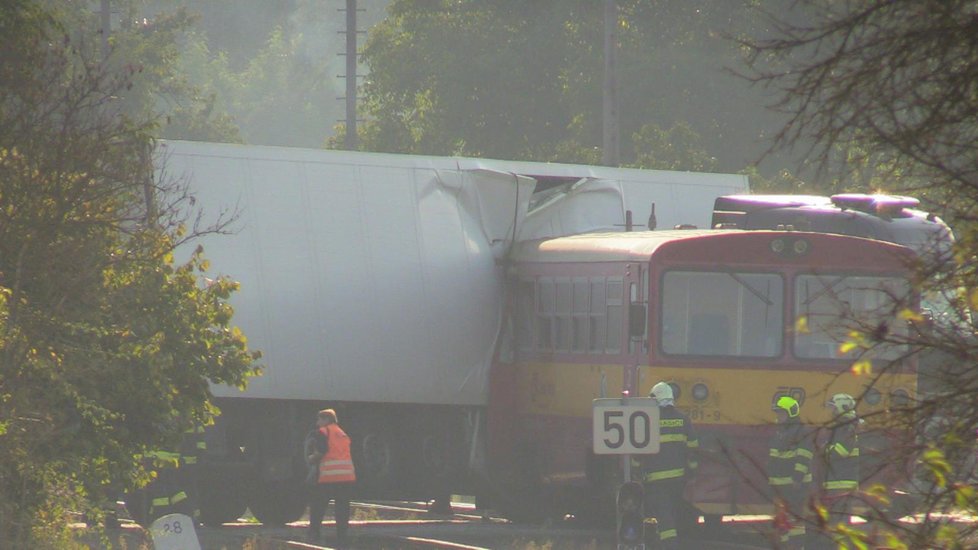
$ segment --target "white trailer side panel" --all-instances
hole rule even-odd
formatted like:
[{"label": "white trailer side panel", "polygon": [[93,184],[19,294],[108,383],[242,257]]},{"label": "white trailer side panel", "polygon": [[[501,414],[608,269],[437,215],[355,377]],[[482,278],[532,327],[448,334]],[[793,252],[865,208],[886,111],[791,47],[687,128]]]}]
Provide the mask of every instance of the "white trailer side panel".
[{"label": "white trailer side panel", "polygon": [[[516,212],[525,211],[533,180],[484,170],[464,172],[446,159],[178,142],[167,142],[163,157],[168,174],[188,178],[198,209],[212,219],[222,210],[238,209],[240,216],[233,235],[212,235],[201,240],[214,275],[227,275],[241,283],[241,290],[232,297],[236,323],[248,337],[250,347],[262,350],[266,374],[252,381],[244,396],[259,398],[333,400],[403,403],[485,404],[488,374],[502,313],[501,270],[495,262],[515,233]],[[236,389],[215,387],[216,396],[239,395]]]}]

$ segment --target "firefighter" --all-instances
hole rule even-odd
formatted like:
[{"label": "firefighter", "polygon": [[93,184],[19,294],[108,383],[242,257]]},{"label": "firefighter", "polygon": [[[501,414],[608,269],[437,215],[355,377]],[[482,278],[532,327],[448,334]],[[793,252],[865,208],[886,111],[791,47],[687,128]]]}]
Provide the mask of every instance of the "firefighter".
[{"label": "firefighter", "polygon": [[660,420],[660,450],[658,454],[645,455],[641,459],[643,483],[646,501],[646,511],[656,518],[660,547],[666,550],[677,550],[680,546],[677,528],[677,516],[683,508],[683,495],[687,479],[697,467],[694,451],[698,448],[698,440],[694,435],[691,420],[674,406],[674,394],[671,386],[665,382],[660,382],[653,386],[649,395],[658,401]]},{"label": "firefighter", "polygon": [[[859,486],[859,470],[860,450],[857,429],[860,422],[855,413],[856,402],[852,396],[844,393],[839,393],[832,396],[825,405],[832,410],[833,418],[828,439],[823,450],[824,455],[825,469],[822,485],[822,501],[828,513],[828,528],[848,523],[852,498]],[[835,542],[828,542],[826,547],[835,548]]]},{"label": "firefighter", "polygon": [[207,449],[203,426],[196,425],[184,432],[180,447],[179,467],[176,472],[177,482],[188,494],[188,507],[192,512],[192,516],[197,523],[200,517],[199,502],[199,474],[200,464],[203,459]]},{"label": "firefighter", "polygon": [[146,454],[145,458],[152,460],[157,470],[157,478],[147,488],[148,504],[147,521],[151,523],[155,519],[173,513],[181,513],[190,516],[195,522],[199,521],[200,512],[198,502],[198,466],[206,449],[204,438],[204,428],[199,425],[185,431],[177,452],[163,451],[153,451]]},{"label": "firefighter", "polygon": [[181,479],[177,471],[180,467],[180,453],[165,451],[154,451],[144,454],[144,458],[151,460],[156,470],[157,478],[145,487],[148,501],[148,508],[145,520],[147,526],[158,518],[169,514],[178,513],[193,516],[194,512],[187,489],[181,485]]},{"label": "firefighter", "polygon": [[813,457],[812,442],[809,434],[800,420],[800,406],[797,400],[789,396],[780,396],[771,407],[776,414],[777,426],[769,444],[769,458],[767,466],[768,480],[777,509],[776,524],[780,533],[781,548],[790,549],[803,549],[806,530],[801,516],[812,483],[811,462]]},{"label": "firefighter", "polygon": [[338,424],[336,413],[333,409],[324,409],[317,413],[317,428],[313,434],[314,446],[306,457],[308,463],[317,464],[318,476],[315,484],[311,487],[309,537],[310,542],[319,542],[321,524],[329,500],[334,500],[337,542],[340,547],[346,546],[350,512],[350,501],[356,477],[350,446],[350,439]]}]

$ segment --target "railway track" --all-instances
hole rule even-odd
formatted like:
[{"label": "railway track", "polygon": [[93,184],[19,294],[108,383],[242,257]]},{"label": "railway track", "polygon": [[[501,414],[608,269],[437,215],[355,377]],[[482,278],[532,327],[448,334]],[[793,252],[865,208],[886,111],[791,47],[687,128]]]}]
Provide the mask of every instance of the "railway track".
[{"label": "railway track", "polygon": [[[369,550],[390,549],[419,549],[436,548],[454,550],[510,549],[514,550],[541,549],[595,550],[616,547],[613,529],[584,527],[572,520],[538,526],[514,524],[502,518],[484,515],[470,506],[455,504],[453,516],[440,518],[428,514],[423,503],[411,502],[355,503],[354,508],[362,514],[379,518],[351,523],[352,548]],[[743,524],[736,529],[744,533],[733,533],[733,525],[710,536],[705,532],[692,543],[699,550],[757,550],[771,547],[753,535]],[[312,549],[333,548],[331,539],[324,539],[323,544],[311,544],[301,540],[306,522],[291,525],[296,531],[285,533],[286,539],[278,539],[291,548],[307,548]],[[327,523],[323,533],[330,533],[331,524]],[[414,519],[402,519],[405,514]],[[403,517],[395,520],[390,517]]]},{"label": "railway track", "polygon": [[[355,502],[353,509],[350,531],[351,543],[347,548],[359,550],[421,550],[434,548],[449,550],[540,550],[544,549],[589,550],[612,549],[616,547],[613,529],[584,527],[572,520],[537,526],[514,524],[502,518],[484,515],[470,506],[454,503],[452,516],[437,516],[427,512],[423,502]],[[216,527],[202,526],[197,532],[203,550],[272,550],[301,549],[316,550],[336,548],[332,521],[324,522],[322,540],[313,542],[306,540],[308,522],[301,521],[278,527],[267,526],[251,521],[240,521]],[[710,535],[706,529],[687,547],[699,550],[759,550],[771,547],[744,524],[736,525],[732,523]],[[110,534],[110,540],[115,548],[141,548],[145,541],[145,532],[133,523],[121,528],[122,535]]]},{"label": "railway track", "polygon": [[[487,516],[467,505],[454,502],[452,516],[438,516],[428,513],[423,502],[354,502],[351,526],[352,549],[363,550],[399,549],[500,550],[599,550],[615,548],[614,530],[610,528],[590,528],[570,520],[538,526],[514,524],[500,517]],[[214,527],[204,526],[196,530],[203,550],[247,550],[324,549],[335,548],[332,522],[325,522],[322,542],[312,543],[305,541],[308,522],[301,521],[278,527],[268,526],[252,521],[243,520]],[[698,550],[759,550],[773,547],[760,533],[770,525],[770,517],[733,516],[726,519],[721,526],[701,524],[701,528],[686,546]],[[112,548],[152,549],[145,530],[130,521],[117,529],[106,529],[106,536]],[[954,522],[975,523],[976,517],[947,517]],[[87,543],[94,550],[106,550],[101,541],[93,539]],[[921,518],[904,518],[906,522],[921,521]],[[648,550],[656,550],[651,543]]]}]

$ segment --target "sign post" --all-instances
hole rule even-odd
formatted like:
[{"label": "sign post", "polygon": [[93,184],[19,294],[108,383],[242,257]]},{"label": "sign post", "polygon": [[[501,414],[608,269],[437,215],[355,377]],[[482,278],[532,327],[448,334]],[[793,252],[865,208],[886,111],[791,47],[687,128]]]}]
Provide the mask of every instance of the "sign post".
[{"label": "sign post", "polygon": [[602,398],[593,400],[593,448],[595,454],[623,455],[624,465],[624,483],[619,487],[616,503],[617,533],[617,550],[644,550],[644,491],[641,483],[631,481],[631,454],[654,454],[659,452],[660,443],[658,402],[652,398],[629,398],[625,395],[621,398]]}]

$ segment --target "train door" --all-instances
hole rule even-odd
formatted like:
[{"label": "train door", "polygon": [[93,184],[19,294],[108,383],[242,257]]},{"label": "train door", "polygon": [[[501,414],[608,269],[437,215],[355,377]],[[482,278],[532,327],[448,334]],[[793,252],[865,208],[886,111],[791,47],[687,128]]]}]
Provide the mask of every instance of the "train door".
[{"label": "train door", "polygon": [[648,270],[643,268],[642,264],[628,264],[626,268],[625,281],[628,290],[629,306],[627,310],[627,316],[628,338],[626,363],[622,365],[623,371],[623,383],[622,392],[627,391],[630,396],[642,396],[643,387],[655,382],[645,381],[645,385],[640,378],[641,369],[639,367],[648,363],[649,342],[648,325],[648,287],[649,279]]}]

